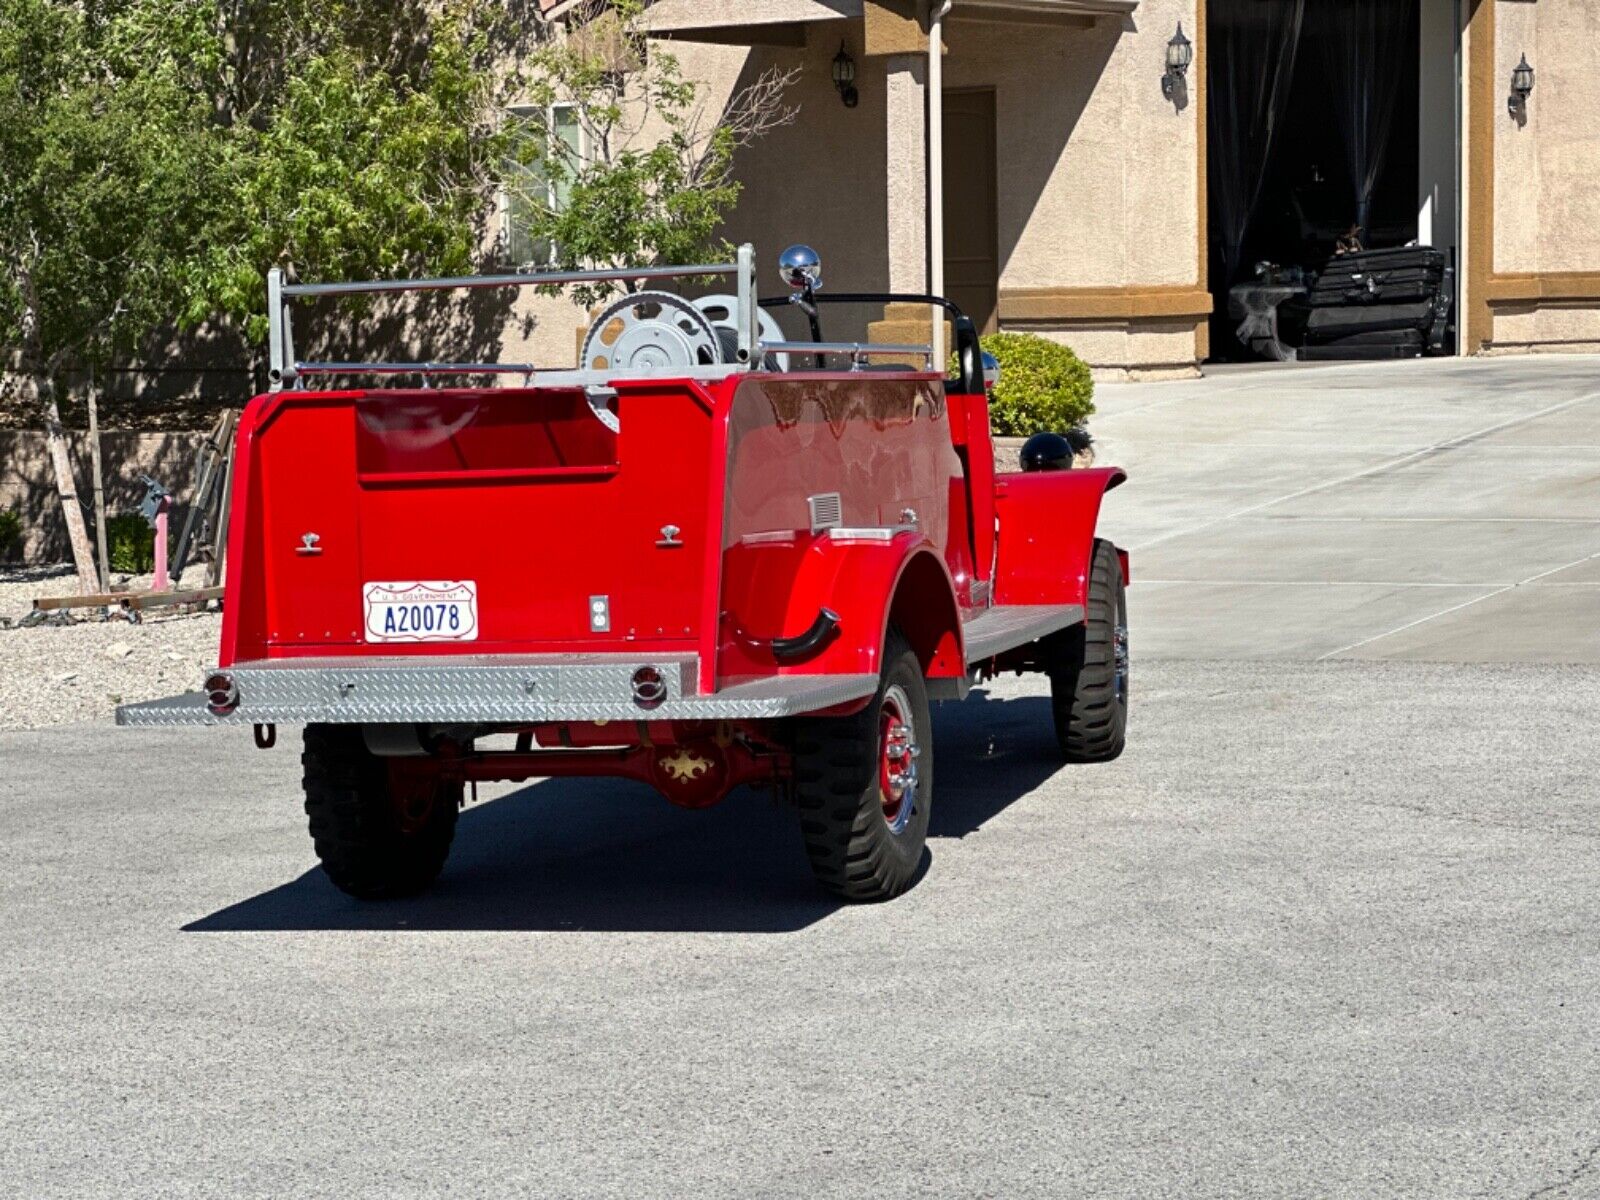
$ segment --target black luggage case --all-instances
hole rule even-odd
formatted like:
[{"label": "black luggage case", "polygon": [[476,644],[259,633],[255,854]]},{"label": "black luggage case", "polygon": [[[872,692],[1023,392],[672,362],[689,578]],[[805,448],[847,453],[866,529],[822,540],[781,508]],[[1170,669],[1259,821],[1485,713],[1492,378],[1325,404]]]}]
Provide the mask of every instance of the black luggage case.
[{"label": "black luggage case", "polygon": [[1400,359],[1421,357],[1424,347],[1423,333],[1414,329],[1357,334],[1331,343],[1308,345],[1300,349],[1299,356],[1302,361],[1331,361]]},{"label": "black luggage case", "polygon": [[1350,278],[1374,271],[1382,272],[1409,269],[1422,269],[1442,273],[1447,262],[1444,252],[1429,246],[1411,246],[1360,251],[1334,256],[1328,260],[1320,274],[1324,277],[1341,277]]},{"label": "black luggage case", "polygon": [[1331,307],[1380,303],[1392,304],[1433,298],[1443,285],[1444,272],[1423,268],[1398,268],[1391,271],[1372,271],[1353,280],[1344,276],[1320,278],[1308,295],[1311,307]]},{"label": "black luggage case", "polygon": [[1324,344],[1341,340],[1354,335],[1390,331],[1413,330],[1425,333],[1435,321],[1435,308],[1432,300],[1421,300],[1408,303],[1313,308],[1307,320],[1307,338],[1309,342]]},{"label": "black luggage case", "polygon": [[1363,345],[1382,346],[1411,346],[1420,348],[1423,341],[1423,333],[1414,329],[1386,330],[1354,334],[1325,344],[1338,347]]},{"label": "black luggage case", "polygon": [[1431,247],[1417,246],[1357,252],[1335,256],[1326,263],[1311,289],[1309,301],[1312,307],[1336,307],[1346,305],[1391,304],[1434,299],[1443,283],[1446,261],[1444,253]]}]

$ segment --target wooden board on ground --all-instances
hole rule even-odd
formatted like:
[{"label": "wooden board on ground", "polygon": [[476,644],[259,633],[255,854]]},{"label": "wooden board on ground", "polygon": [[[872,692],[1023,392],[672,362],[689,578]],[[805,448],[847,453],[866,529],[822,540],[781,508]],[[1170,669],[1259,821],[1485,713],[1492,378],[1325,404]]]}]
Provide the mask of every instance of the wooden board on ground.
[{"label": "wooden board on ground", "polygon": [[125,607],[137,610],[192,604],[201,604],[221,599],[224,591],[221,586],[209,587],[166,592],[148,592],[131,594],[123,603]]},{"label": "wooden board on ground", "polygon": [[118,606],[139,610],[187,604],[198,604],[221,599],[224,589],[219,586],[166,592],[142,591],[128,591],[61,597],[42,597],[33,599],[32,608],[39,612],[81,608]]}]

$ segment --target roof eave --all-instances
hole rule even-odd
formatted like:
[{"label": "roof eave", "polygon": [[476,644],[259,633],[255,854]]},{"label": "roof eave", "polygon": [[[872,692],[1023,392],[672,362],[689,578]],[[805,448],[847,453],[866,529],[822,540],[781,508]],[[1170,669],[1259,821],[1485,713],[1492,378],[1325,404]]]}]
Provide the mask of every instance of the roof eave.
[{"label": "roof eave", "polygon": [[979,13],[999,19],[1009,16],[1035,18],[1055,16],[1066,17],[1095,17],[1132,15],[1138,7],[1138,0],[956,0],[951,15],[974,15]]}]

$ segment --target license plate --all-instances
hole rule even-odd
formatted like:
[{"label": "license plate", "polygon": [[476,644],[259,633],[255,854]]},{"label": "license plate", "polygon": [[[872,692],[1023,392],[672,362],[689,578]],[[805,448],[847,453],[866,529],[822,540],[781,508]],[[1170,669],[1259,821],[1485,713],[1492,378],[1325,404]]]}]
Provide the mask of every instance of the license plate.
[{"label": "license plate", "polygon": [[476,582],[401,581],[397,582],[370,582],[364,585],[364,609],[367,641],[377,643],[459,641],[474,641],[478,634]]}]

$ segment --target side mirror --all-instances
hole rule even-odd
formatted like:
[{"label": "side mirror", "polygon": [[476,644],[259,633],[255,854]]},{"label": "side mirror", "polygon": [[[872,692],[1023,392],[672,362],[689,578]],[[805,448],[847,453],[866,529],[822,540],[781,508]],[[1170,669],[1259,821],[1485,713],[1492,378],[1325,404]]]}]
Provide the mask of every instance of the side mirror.
[{"label": "side mirror", "polygon": [[820,289],[822,270],[820,257],[814,249],[804,244],[798,244],[788,248],[780,255],[779,264],[780,273],[786,285],[797,291],[808,292]]}]

